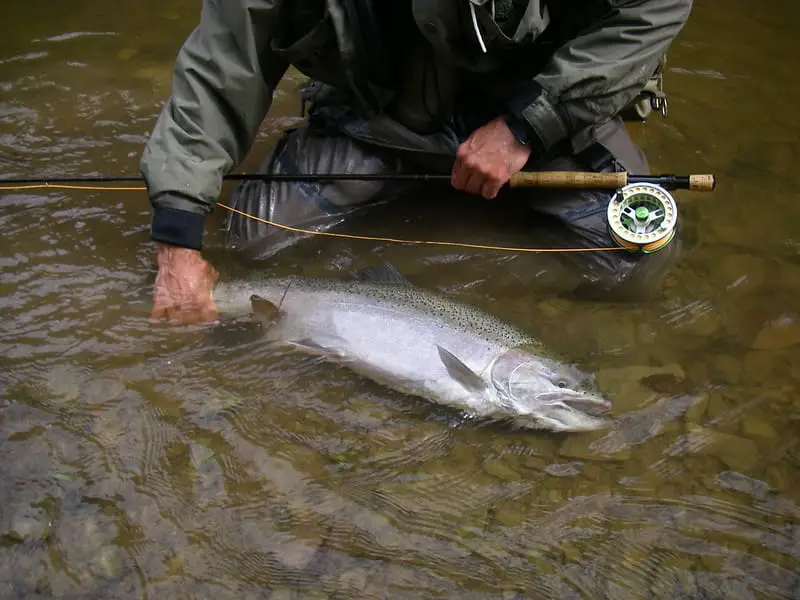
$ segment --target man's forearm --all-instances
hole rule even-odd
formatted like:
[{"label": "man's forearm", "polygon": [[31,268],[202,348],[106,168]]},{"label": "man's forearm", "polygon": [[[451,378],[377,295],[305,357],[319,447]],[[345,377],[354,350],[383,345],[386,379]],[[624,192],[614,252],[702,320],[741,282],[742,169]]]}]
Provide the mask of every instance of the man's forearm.
[{"label": "man's forearm", "polygon": [[541,155],[566,138],[589,126],[601,123],[617,114],[638,94],[664,54],[687,20],[692,6],[692,0],[611,0],[612,9],[606,17],[560,48],[526,91],[512,100],[506,108],[511,124],[523,128],[535,153]]},{"label": "man's forearm", "polygon": [[270,106],[273,92],[288,66],[270,52],[270,32],[275,30],[273,2],[262,0],[227,0],[223,2],[204,0],[201,22],[181,48],[175,63],[172,92],[158,119],[142,157],[141,166],[154,212],[151,231],[152,240],[197,250],[201,249],[205,217],[213,208],[221,189],[223,176],[239,165],[248,152]]}]

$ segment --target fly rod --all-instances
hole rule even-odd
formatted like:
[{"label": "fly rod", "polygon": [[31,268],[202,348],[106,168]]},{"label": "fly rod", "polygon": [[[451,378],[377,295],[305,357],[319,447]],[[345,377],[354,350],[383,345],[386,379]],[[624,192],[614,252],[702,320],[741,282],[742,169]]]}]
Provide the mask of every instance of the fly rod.
[{"label": "fly rod", "polygon": [[[536,171],[532,172],[519,172],[511,176],[508,185],[513,188],[533,188],[618,189],[630,184],[648,183],[658,185],[666,189],[681,189],[693,191],[713,191],[715,187],[715,176],[711,174],[697,174],[682,176],[668,174],[658,175],[633,175],[626,172],[613,172],[607,173],[560,171]],[[369,174],[347,173],[303,174],[273,174],[243,173],[226,175],[222,178],[226,181],[292,181],[315,182],[358,180],[369,181],[432,181],[449,182],[452,177],[448,174]],[[72,177],[31,178],[0,178],[0,185],[35,185],[112,182],[143,182],[144,178],[140,176],[76,176]]]}]

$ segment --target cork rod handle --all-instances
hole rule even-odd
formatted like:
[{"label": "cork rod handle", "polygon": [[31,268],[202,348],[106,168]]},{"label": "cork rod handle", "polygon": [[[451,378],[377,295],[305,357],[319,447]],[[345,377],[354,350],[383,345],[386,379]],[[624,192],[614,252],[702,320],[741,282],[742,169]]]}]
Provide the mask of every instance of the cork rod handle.
[{"label": "cork rod handle", "polygon": [[623,172],[598,173],[592,172],[550,171],[548,172],[519,172],[513,175],[509,181],[510,187],[536,187],[559,188],[603,188],[614,189],[622,187],[627,184],[627,173]]}]

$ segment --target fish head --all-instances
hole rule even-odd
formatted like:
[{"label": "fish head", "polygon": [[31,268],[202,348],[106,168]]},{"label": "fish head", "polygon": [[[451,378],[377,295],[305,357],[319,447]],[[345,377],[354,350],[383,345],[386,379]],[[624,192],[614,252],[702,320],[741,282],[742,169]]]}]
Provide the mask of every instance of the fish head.
[{"label": "fish head", "polygon": [[599,429],[607,424],[603,416],[613,404],[597,390],[593,376],[572,365],[521,349],[514,349],[500,356],[493,366],[491,375],[493,384],[502,401],[511,407],[515,415],[514,420],[517,424],[531,428],[544,428],[556,431],[583,431]]}]

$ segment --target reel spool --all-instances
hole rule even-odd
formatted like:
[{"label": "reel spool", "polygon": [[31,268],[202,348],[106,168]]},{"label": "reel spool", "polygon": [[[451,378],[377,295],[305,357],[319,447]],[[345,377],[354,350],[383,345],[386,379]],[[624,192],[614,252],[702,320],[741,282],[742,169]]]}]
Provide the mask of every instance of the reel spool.
[{"label": "reel spool", "polygon": [[633,183],[620,188],[610,201],[607,211],[607,217],[610,235],[618,245],[633,252],[653,253],[665,247],[674,239],[678,217],[678,208],[674,199],[667,190],[657,184],[643,183]]}]

